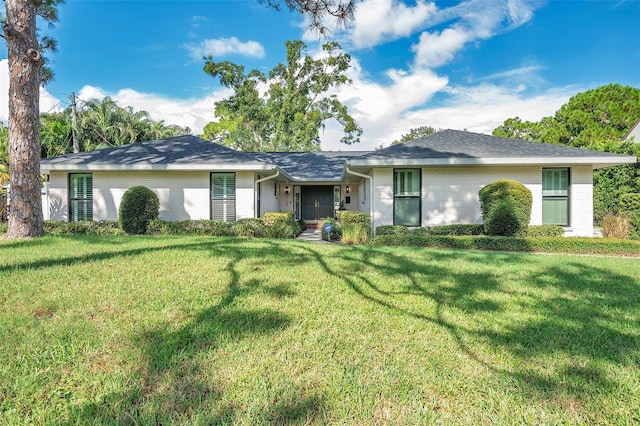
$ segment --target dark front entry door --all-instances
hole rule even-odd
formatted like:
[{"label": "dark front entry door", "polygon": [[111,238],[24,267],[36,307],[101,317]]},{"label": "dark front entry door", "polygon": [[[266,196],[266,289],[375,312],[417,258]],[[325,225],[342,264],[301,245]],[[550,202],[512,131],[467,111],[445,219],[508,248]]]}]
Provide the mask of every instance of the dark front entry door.
[{"label": "dark front entry door", "polygon": [[301,186],[302,200],[302,220],[316,220],[334,216],[333,186]]}]

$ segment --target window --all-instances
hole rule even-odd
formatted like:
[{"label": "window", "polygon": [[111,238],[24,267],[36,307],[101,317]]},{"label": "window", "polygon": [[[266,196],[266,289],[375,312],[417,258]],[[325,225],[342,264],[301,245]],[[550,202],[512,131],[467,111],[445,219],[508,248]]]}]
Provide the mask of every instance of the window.
[{"label": "window", "polygon": [[88,173],[84,173],[80,174],[69,174],[69,199],[69,221],[93,221],[92,209],[93,205],[92,180],[92,174]]},{"label": "window", "polygon": [[551,168],[542,170],[542,224],[569,226],[569,193],[570,177],[568,168]]},{"label": "window", "polygon": [[421,184],[421,175],[419,169],[396,169],[394,172],[394,225],[420,226],[421,222],[420,206]]},{"label": "window", "polygon": [[211,199],[212,219],[227,222],[231,222],[236,220],[236,213],[235,196],[236,190],[235,173],[211,173]]}]

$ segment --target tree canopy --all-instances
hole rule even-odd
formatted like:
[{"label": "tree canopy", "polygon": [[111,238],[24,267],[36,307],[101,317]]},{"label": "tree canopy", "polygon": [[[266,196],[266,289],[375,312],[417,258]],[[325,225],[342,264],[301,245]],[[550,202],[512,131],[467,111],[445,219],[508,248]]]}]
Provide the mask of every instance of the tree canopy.
[{"label": "tree canopy", "polygon": [[437,131],[434,127],[428,126],[418,126],[420,127],[410,129],[408,133],[404,134],[398,139],[393,141],[390,145],[394,145],[416,139],[426,136],[434,134],[438,132],[442,131],[442,129],[437,129]]},{"label": "tree canopy", "polygon": [[[551,117],[544,117],[538,122],[522,121],[519,117],[509,118],[492,132],[494,136],[516,138],[533,141],[572,146],[601,151],[610,152],[640,157],[640,144],[621,140],[640,117],[640,89],[616,84],[610,84],[591,90],[576,94]],[[640,193],[640,164],[631,164],[594,171],[594,220],[598,224],[604,215],[611,213],[619,213],[620,209],[619,201],[621,196],[628,193]]]},{"label": "tree canopy", "polygon": [[[137,111],[130,107],[121,107],[108,96],[103,99],[92,99],[81,105],[77,112],[77,122],[76,135],[79,151],[87,151],[101,148],[124,145],[137,142],[181,135],[189,133],[189,129],[174,125],[167,125],[162,121],[156,121],[151,119],[146,111]],[[41,136],[41,154],[43,158],[67,154],[73,152],[72,139],[72,108],[68,107],[61,112],[40,114]]]},{"label": "tree canopy", "polygon": [[347,144],[358,143],[362,130],[348,113],[347,107],[338,100],[335,94],[330,94],[331,90],[350,82],[345,73],[350,64],[350,56],[342,52],[338,43],[330,42],[323,45],[324,55],[317,60],[307,55],[307,46],[301,41],[288,41],[286,45],[287,53],[287,64],[277,64],[267,75],[255,69],[246,74],[244,67],[227,61],[217,62],[209,56],[204,68],[206,73],[219,80],[222,85],[234,90],[234,95],[215,103],[215,111],[218,121],[209,123],[204,130],[204,137],[239,150],[250,151],[307,151],[320,149],[320,131],[328,120],[333,119],[340,123],[344,132],[341,142]]}]

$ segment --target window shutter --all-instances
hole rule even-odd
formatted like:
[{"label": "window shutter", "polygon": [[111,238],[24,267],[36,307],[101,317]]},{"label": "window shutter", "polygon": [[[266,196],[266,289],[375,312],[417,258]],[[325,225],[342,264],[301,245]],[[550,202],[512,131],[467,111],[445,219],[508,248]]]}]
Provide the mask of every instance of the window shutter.
[{"label": "window shutter", "polygon": [[236,191],[235,173],[212,173],[211,177],[212,207],[212,219],[226,222],[235,221],[236,215],[235,197]]}]

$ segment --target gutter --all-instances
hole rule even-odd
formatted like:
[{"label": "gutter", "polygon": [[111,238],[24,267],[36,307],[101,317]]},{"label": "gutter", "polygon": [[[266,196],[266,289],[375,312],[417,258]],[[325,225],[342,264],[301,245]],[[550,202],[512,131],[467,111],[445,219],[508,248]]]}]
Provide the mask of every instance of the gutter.
[{"label": "gutter", "polygon": [[275,171],[277,172],[273,175],[262,178],[255,181],[255,184],[258,184],[265,181],[273,179],[279,176],[280,175],[280,171],[278,170]]}]

